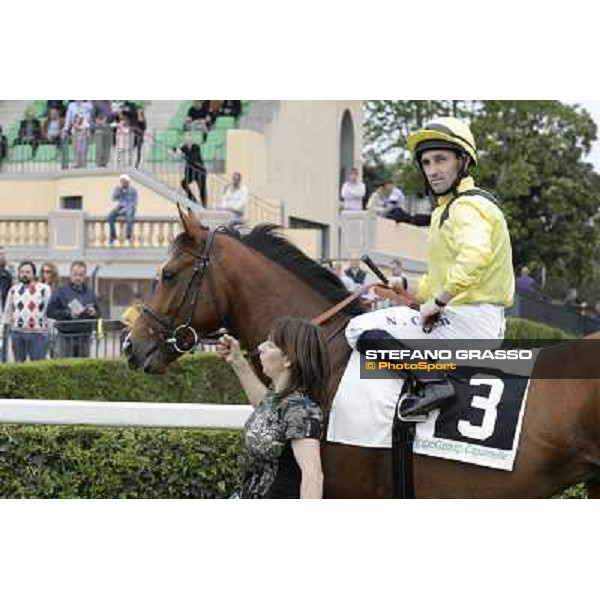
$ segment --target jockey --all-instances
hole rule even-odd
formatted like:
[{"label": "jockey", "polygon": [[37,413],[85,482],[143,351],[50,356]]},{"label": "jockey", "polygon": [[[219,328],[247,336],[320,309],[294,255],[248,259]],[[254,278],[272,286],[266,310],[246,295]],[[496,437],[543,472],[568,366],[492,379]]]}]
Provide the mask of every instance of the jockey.
[{"label": "jockey", "polygon": [[[419,283],[417,297],[420,303],[419,313],[407,307],[394,307],[361,315],[351,320],[346,330],[346,337],[351,347],[364,352],[364,344],[371,339],[476,339],[497,340],[496,345],[500,346],[505,330],[504,308],[512,305],[514,289],[511,242],[504,215],[491,194],[476,187],[468,170],[477,163],[476,143],[470,129],[464,122],[452,117],[436,118],[409,136],[408,146],[436,202],[428,234],[428,270]],[[420,391],[409,399],[405,416],[420,415],[440,406],[456,394],[448,378],[421,380],[417,371],[411,371],[421,381]],[[425,326],[434,320],[436,324],[433,329]]]}]

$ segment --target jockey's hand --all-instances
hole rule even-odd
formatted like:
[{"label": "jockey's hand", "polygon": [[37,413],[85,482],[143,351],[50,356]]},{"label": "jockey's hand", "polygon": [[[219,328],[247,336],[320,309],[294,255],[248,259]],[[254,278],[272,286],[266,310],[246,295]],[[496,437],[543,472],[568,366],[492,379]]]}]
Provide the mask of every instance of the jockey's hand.
[{"label": "jockey's hand", "polygon": [[420,321],[422,326],[430,325],[444,309],[436,304],[434,299],[420,305]]}]

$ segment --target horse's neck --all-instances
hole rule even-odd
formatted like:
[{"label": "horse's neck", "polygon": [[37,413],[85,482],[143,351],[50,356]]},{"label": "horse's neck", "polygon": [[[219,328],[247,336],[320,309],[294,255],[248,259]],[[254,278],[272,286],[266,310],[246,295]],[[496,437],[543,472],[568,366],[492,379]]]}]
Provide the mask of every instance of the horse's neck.
[{"label": "horse's neck", "polygon": [[254,347],[265,339],[274,321],[283,316],[292,316],[312,319],[326,310],[332,304],[308,285],[276,263],[273,268],[249,269],[238,268],[232,290],[233,301],[231,302],[233,321],[239,338],[249,347]]}]

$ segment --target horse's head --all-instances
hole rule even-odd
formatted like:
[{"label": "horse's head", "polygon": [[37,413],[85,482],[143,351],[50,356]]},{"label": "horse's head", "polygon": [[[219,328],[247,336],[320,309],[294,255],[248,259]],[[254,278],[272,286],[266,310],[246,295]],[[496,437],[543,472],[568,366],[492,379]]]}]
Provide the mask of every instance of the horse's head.
[{"label": "horse's head", "polygon": [[167,365],[195,347],[201,336],[217,330],[222,324],[227,311],[227,299],[224,286],[219,284],[222,278],[215,265],[219,242],[215,231],[210,231],[191,215],[186,215],[180,211],[184,232],[177,237],[172,246],[169,257],[159,271],[157,285],[148,302],[143,308],[124,344],[123,349],[131,368],[141,368],[147,372],[156,373],[164,371]]}]

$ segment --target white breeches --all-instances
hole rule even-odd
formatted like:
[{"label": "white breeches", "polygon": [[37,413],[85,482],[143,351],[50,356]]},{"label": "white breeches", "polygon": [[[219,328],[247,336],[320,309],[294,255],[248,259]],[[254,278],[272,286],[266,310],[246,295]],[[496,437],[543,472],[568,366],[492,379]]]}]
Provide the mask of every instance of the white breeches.
[{"label": "white breeches", "polygon": [[471,304],[467,305],[452,306],[445,309],[440,320],[431,333],[424,333],[420,321],[420,316],[418,312],[407,307],[393,307],[364,314],[354,318],[349,323],[345,332],[349,344],[354,350],[361,334],[367,330],[376,329],[384,330],[397,339],[403,341],[413,339],[431,340],[436,339],[473,339],[498,340],[499,347],[505,335],[505,325],[504,308],[498,305],[486,304]]}]

